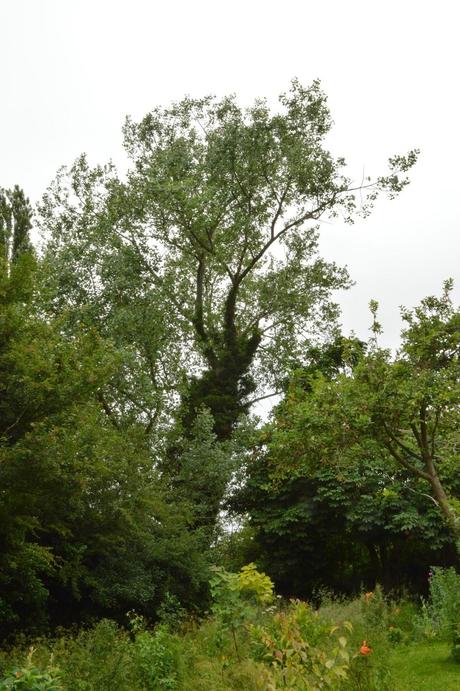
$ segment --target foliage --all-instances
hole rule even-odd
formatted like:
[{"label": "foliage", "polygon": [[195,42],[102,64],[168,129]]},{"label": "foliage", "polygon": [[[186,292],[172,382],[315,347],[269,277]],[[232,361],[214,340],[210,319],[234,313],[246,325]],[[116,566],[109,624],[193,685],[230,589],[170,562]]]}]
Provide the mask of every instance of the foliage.
[{"label": "foliage", "polygon": [[[380,486],[374,488],[374,496],[380,506],[401,508],[400,499],[409,494],[418,495],[426,505],[433,504],[450,532],[450,541],[454,543],[457,533],[455,498],[460,490],[458,483],[458,404],[460,400],[459,346],[460,342],[460,312],[453,307],[450,298],[451,283],[447,283],[442,298],[427,297],[415,311],[404,311],[403,316],[408,326],[403,333],[402,347],[394,358],[373,339],[368,352],[359,357],[356,364],[345,362],[342,370],[332,376],[317,372],[308,377],[308,387],[302,386],[294,379],[281,409],[280,424],[275,426],[269,440],[269,471],[273,482],[298,477],[310,477],[327,469],[338,477],[351,472],[373,474]],[[420,523],[419,515],[405,501],[406,505],[397,520],[398,530],[411,533]],[[377,503],[373,500],[368,515],[373,520]]]},{"label": "foliage", "polygon": [[[343,593],[356,592],[363,586],[371,590],[378,580],[387,590],[405,585],[418,591],[426,587],[426,573],[431,562],[448,563],[454,556],[451,537],[437,507],[419,487],[419,479],[408,476],[406,469],[396,467],[381,442],[358,430],[351,441],[347,439],[358,405],[338,396],[347,384],[355,386],[353,375],[365,355],[367,345],[352,339],[337,338],[333,343],[307,351],[304,366],[294,373],[287,394],[275,410],[271,422],[262,430],[245,459],[229,500],[229,506],[236,514],[248,516],[244,529],[252,538],[245,546],[247,556],[257,559],[275,581],[278,590],[285,594],[311,597],[315,590],[324,586]],[[449,482],[456,482],[452,472]]]},{"label": "foliage", "polygon": [[261,605],[266,605],[271,603],[273,599],[273,584],[270,578],[266,574],[258,572],[255,564],[251,563],[242,567],[239,573],[231,573],[220,567],[213,567],[213,576],[210,582],[211,592],[214,602],[213,608],[221,612],[225,602],[236,602],[236,598],[242,602],[246,601]]},{"label": "foliage", "polygon": [[241,655],[237,640],[237,633],[250,622],[256,612],[255,607],[260,606],[266,606],[273,601],[273,584],[268,576],[257,571],[256,565],[251,563],[243,567],[239,573],[231,573],[220,567],[214,567],[213,576],[210,581],[210,588],[213,601],[212,611],[216,619],[217,626],[216,639],[218,646],[222,649],[225,639],[227,631],[231,634],[237,659],[241,662]]},{"label": "foliage", "polygon": [[179,642],[168,630],[166,626],[157,626],[153,632],[144,631],[138,632],[135,638],[134,653],[135,662],[139,667],[143,683],[147,689],[178,689],[178,674]]},{"label": "foliage", "polygon": [[238,574],[238,589],[242,596],[254,599],[256,603],[266,605],[271,603],[274,597],[273,592],[274,588],[273,583],[267,575],[258,571],[254,562],[243,566]]},{"label": "foliage", "polygon": [[[287,93],[281,95],[278,109],[271,109],[265,100],[257,100],[250,108],[241,108],[234,98],[185,99],[166,108],[157,108],[137,123],[128,119],[124,128],[125,147],[132,163],[127,175],[119,178],[113,166],[91,168],[83,155],[69,170],[62,169],[40,205],[40,224],[46,240],[42,301],[47,314],[66,314],[66,329],[71,335],[80,323],[113,341],[122,361],[119,368],[98,391],[100,405],[115,425],[142,424],[159,450],[173,414],[183,435],[190,438],[204,407],[210,411],[217,440],[226,442],[255,397],[266,394],[269,386],[278,389],[313,328],[333,328],[337,314],[332,291],[349,285],[347,271],[318,257],[318,220],[340,214],[350,221],[359,214],[367,215],[380,192],[395,197],[408,183],[406,175],[418,157],[416,151],[389,159],[389,174],[356,186],[344,173],[344,160],[331,156],[324,143],[332,123],[325,96],[317,82],[306,88],[295,79]],[[221,482],[202,488],[196,519],[211,535],[231,470],[220,474]],[[181,456],[173,444],[167,450],[163,472],[180,476]]]},{"label": "foliage", "polygon": [[[191,527],[201,532],[204,546],[213,542],[219,534],[219,523],[215,519],[219,509],[221,499],[232,471],[237,464],[242,445],[235,439],[225,442],[219,442],[213,429],[214,425],[213,419],[209,411],[203,408],[197,416],[188,435],[184,435],[177,426],[169,437],[169,452],[163,457],[161,466],[170,482],[170,490],[171,502],[180,503],[187,509],[189,516],[188,522]],[[170,453],[174,447],[174,454]]]},{"label": "foliage", "polygon": [[[350,652],[347,639],[337,627],[326,627],[311,611],[307,604],[299,601],[292,602],[287,611],[275,614],[268,630],[260,626],[252,626],[250,630],[252,639],[258,649],[256,656],[271,667],[266,676],[266,689],[288,688],[307,689],[336,688],[346,678],[350,660]],[[352,626],[348,624],[344,627],[349,632]]]},{"label": "foliage", "polygon": [[345,688],[369,691],[394,691],[391,667],[388,664],[388,657],[394,643],[391,639],[391,626],[397,626],[404,630],[404,634],[408,641],[413,633],[412,623],[414,611],[410,603],[405,601],[394,603],[384,597],[381,589],[377,587],[377,592],[369,591],[353,599],[328,597],[320,607],[318,613],[323,620],[340,625],[348,621],[353,625],[349,643],[353,652]]},{"label": "foliage", "polygon": [[77,631],[62,631],[54,638],[43,638],[34,642],[33,663],[23,662],[25,641],[8,652],[0,652],[0,679],[13,670],[32,669],[31,677],[44,682],[48,676],[56,686],[17,686],[42,691],[47,688],[74,691],[107,691],[114,688],[124,691],[168,688],[186,691],[227,691],[231,689],[246,691],[274,689],[315,689],[325,688],[360,691],[390,691],[408,689],[456,688],[458,673],[454,662],[448,662],[448,645],[441,642],[411,642],[410,637],[392,642],[388,624],[395,624],[409,636],[415,606],[409,602],[384,600],[378,592],[370,596],[370,591],[351,601],[326,596],[318,611],[303,601],[294,600],[274,612],[264,606],[248,608],[248,618],[235,632],[241,659],[235,658],[233,637],[225,636],[216,648],[216,616],[199,621],[184,622],[178,634],[173,634],[165,624],[150,629],[144,617],[130,613],[130,633],[105,619],[90,628]]},{"label": "foliage", "polygon": [[458,404],[460,400],[460,310],[453,307],[451,300],[452,281],[445,281],[443,296],[425,298],[415,310],[403,310],[402,315],[407,326],[402,335],[402,347],[394,362],[390,362],[383,352],[376,349],[370,361],[363,364],[357,378],[371,396],[369,418],[373,424],[374,434],[379,437],[395,461],[407,470],[412,476],[427,482],[434,502],[442,513],[454,537],[460,539],[460,515],[457,516],[454,478],[458,478]]},{"label": "foliage", "polygon": [[159,622],[165,626],[171,631],[176,631],[185,620],[187,615],[186,611],[181,604],[178,597],[168,591],[165,592],[163,600],[157,610],[157,615]]},{"label": "foliage", "polygon": [[24,237],[16,245],[10,231],[6,255],[0,260],[0,539],[0,636],[19,629],[42,629],[49,624],[67,624],[86,617],[107,613],[121,618],[132,606],[153,615],[167,590],[185,602],[196,601],[205,588],[208,576],[206,542],[201,535],[190,531],[186,507],[170,503],[167,488],[152,460],[152,449],[142,424],[122,426],[114,423],[101,406],[99,395],[123,361],[113,342],[102,337],[94,327],[82,323],[69,334],[66,315],[45,318],[38,295],[37,263],[28,247]]},{"label": "foliage", "polygon": [[460,628],[460,575],[452,568],[445,569],[437,567],[432,567],[430,574],[430,611],[435,630],[442,636],[451,642],[453,647],[453,656],[458,658],[458,635]]},{"label": "foliage", "polygon": [[54,656],[62,671],[62,680],[64,688],[76,691],[90,691],[97,689],[101,691],[109,691],[115,688],[126,691],[134,687],[142,688],[137,668],[134,663],[132,645],[126,632],[121,631],[114,622],[107,620],[101,620],[91,628],[82,630],[75,635],[62,635],[53,646]]},{"label": "foliage", "polygon": [[[389,174],[356,185],[346,176],[344,159],[334,157],[325,147],[332,121],[319,81],[306,88],[295,79],[273,109],[262,99],[243,109],[234,97],[190,99],[154,111],[137,123],[127,119],[123,136],[132,167],[120,178],[112,165],[91,168],[84,156],[58,174],[37,211],[44,240],[41,256],[31,246],[32,210],[21,188],[0,191],[0,637],[35,634],[77,624],[81,632],[66,633],[42,647],[52,647],[62,673],[62,683],[73,689],[180,688],[184,660],[193,648],[180,651],[179,634],[187,625],[185,611],[204,611],[209,601],[209,563],[218,553],[223,503],[230,485],[240,491],[240,513],[249,512],[254,561],[263,564],[274,534],[283,547],[273,554],[273,570],[292,569],[292,540],[304,541],[301,565],[314,560],[307,587],[323,586],[322,575],[328,572],[356,587],[356,577],[371,579],[379,568],[385,579],[404,535],[411,530],[443,547],[447,541],[432,514],[408,502],[408,492],[418,493],[403,471],[386,466],[393,448],[368,434],[359,451],[344,442],[338,406],[327,416],[319,404],[335,383],[360,378],[371,392],[378,422],[380,400],[366,377],[364,361],[391,373],[391,364],[355,339],[339,339],[327,348],[309,347],[320,327],[323,336],[337,333],[334,291],[351,285],[346,271],[318,256],[319,221],[342,215],[346,221],[369,214],[380,193],[395,197],[408,183],[407,173],[417,160],[417,151],[389,159]],[[221,677],[252,684],[262,669],[247,657],[248,623],[262,625],[275,609],[272,580],[251,562],[235,574],[216,568],[210,586]],[[441,301],[429,301],[417,315],[405,314],[410,333],[405,363],[427,354],[424,313],[440,314],[433,339],[443,350],[435,391],[449,390],[439,405],[427,398],[425,413],[437,412],[431,430],[442,436],[446,461],[436,482],[451,495],[433,497],[455,524],[456,463],[455,400],[458,317],[449,307],[447,293]],[[321,626],[304,611],[299,603],[294,615],[298,648],[288,674],[298,675],[304,654],[314,660],[308,673],[333,685],[348,664],[342,637],[324,640],[330,654],[311,646]],[[287,393],[271,430],[260,435],[246,414],[254,401],[282,390]],[[46,683],[45,659],[19,669],[15,684]],[[118,627],[129,610],[158,623],[153,631],[146,626],[128,634]],[[301,424],[305,397],[309,432],[322,422],[321,434],[306,437]],[[346,448],[347,472],[338,475],[334,463]],[[347,413],[354,425],[353,396],[346,395]],[[371,415],[358,418],[358,429],[368,431]],[[299,368],[298,379],[285,389],[294,368]],[[234,671],[231,644],[242,667]],[[318,559],[318,540],[327,543]]]},{"label": "foliage", "polygon": [[0,680],[0,689],[4,691],[10,690],[33,691],[61,691],[63,688],[60,682],[60,672],[58,668],[48,666],[46,671],[42,672],[33,665],[32,658],[35,649],[31,648],[27,657],[25,666],[13,668],[6,677]]},{"label": "foliage", "polygon": [[21,256],[33,254],[32,246],[30,241],[29,232],[32,226],[32,210],[29,201],[25,196],[23,191],[19,186],[15,186],[13,190],[5,190],[0,187],[0,263],[3,264],[2,269],[9,266],[10,272],[14,268]]}]

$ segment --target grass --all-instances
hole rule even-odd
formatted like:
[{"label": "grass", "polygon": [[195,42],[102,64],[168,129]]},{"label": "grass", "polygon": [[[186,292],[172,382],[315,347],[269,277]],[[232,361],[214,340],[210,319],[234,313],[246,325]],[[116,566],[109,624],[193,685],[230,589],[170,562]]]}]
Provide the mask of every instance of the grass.
[{"label": "grass", "polygon": [[460,687],[460,665],[449,659],[450,653],[450,647],[447,643],[437,642],[432,642],[400,647],[391,653],[389,663],[396,686],[397,691],[458,691]]}]

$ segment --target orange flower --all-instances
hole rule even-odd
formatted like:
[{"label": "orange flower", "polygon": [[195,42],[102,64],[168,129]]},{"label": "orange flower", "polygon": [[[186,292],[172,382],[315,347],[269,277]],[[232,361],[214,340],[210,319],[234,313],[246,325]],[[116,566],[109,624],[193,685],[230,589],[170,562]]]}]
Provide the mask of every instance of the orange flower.
[{"label": "orange flower", "polygon": [[372,653],[372,648],[367,645],[367,641],[365,640],[364,640],[360,649],[360,653],[365,656],[366,656]]}]

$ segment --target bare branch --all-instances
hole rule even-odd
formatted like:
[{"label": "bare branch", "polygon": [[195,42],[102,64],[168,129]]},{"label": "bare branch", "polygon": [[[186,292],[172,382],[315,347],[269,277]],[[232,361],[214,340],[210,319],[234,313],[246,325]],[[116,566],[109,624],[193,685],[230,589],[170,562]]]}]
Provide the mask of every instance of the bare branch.
[{"label": "bare branch", "polygon": [[250,406],[258,402],[275,396],[280,395],[284,392],[280,391],[276,391],[269,394],[264,395],[253,399],[249,401],[246,405]]}]

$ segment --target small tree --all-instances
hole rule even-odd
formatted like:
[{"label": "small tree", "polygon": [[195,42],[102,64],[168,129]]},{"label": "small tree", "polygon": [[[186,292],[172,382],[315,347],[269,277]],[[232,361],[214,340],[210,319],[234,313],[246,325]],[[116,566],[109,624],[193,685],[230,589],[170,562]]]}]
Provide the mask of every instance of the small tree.
[{"label": "small tree", "polygon": [[452,281],[446,281],[441,298],[428,297],[414,310],[402,309],[402,316],[407,326],[402,334],[402,346],[393,360],[387,352],[375,346],[367,358],[363,360],[356,373],[356,382],[368,399],[362,402],[368,412],[374,436],[380,440],[396,462],[413,476],[428,483],[431,498],[442,512],[460,548],[460,502],[449,490],[449,478],[458,478],[460,466],[460,309],[453,307],[451,299]]},{"label": "small tree", "polygon": [[321,464],[333,464],[338,467],[344,464],[370,462],[372,444],[379,443],[381,456],[421,482],[416,491],[439,508],[458,544],[460,533],[459,510],[460,424],[460,310],[453,307],[450,296],[453,282],[447,281],[441,298],[428,297],[414,310],[402,310],[402,316],[407,325],[402,334],[402,345],[396,356],[378,346],[377,337],[380,328],[375,318],[377,303],[371,305],[374,315],[374,335],[368,352],[362,355],[355,366],[333,378],[316,375],[310,379],[310,392],[302,393],[293,389],[286,403],[289,421],[285,429],[276,430],[271,446],[278,459],[277,472],[284,475]]}]

